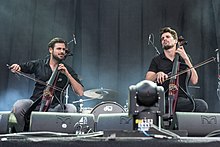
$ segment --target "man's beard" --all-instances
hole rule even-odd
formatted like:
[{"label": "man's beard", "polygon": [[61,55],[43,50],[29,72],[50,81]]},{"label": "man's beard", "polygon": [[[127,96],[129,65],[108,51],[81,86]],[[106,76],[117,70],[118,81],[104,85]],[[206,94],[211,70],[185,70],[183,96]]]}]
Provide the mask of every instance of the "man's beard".
[{"label": "man's beard", "polygon": [[174,45],[167,45],[163,46],[164,51],[165,50],[169,50],[169,49],[174,47]]},{"label": "man's beard", "polygon": [[[62,59],[57,56],[53,54],[52,55],[53,59],[54,59],[59,62],[60,62],[65,59],[65,57],[63,58]],[[65,56],[64,54],[63,56]]]}]

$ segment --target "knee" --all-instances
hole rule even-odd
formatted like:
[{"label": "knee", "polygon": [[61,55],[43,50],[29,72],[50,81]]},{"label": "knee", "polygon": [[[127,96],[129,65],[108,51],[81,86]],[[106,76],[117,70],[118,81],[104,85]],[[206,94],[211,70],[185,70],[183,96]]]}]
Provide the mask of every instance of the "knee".
[{"label": "knee", "polygon": [[65,112],[72,113],[76,113],[77,112],[77,108],[72,104],[65,104]]},{"label": "knee", "polygon": [[208,105],[204,100],[203,106],[204,104],[203,112],[207,112],[208,110]]},{"label": "knee", "polygon": [[23,99],[16,101],[14,105],[13,106],[12,112],[15,116],[17,121],[17,124],[15,126],[16,132],[20,132],[23,131],[25,123],[25,121],[24,116],[26,112],[30,107],[33,102],[32,100],[26,99]]},{"label": "knee", "polygon": [[29,107],[33,104],[33,101],[28,99],[20,99],[22,100],[17,100],[13,106],[12,111],[14,114],[18,114],[26,112]]},{"label": "knee", "polygon": [[208,105],[205,101],[201,99],[197,99],[196,102],[196,107],[195,111],[198,112],[207,112],[208,110]]}]

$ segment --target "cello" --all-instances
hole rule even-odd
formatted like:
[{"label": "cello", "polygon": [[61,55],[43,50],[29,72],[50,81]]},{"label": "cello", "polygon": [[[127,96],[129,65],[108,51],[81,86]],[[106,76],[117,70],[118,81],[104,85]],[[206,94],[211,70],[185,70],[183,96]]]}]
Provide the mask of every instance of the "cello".
[{"label": "cello", "polygon": [[59,64],[58,64],[52,74],[50,78],[44,91],[43,90],[43,94],[40,107],[39,111],[41,112],[45,112],[48,111],[49,108],[51,103],[52,103],[54,95],[54,88],[56,84],[58,77],[59,73],[58,68]]},{"label": "cello", "polygon": [[58,64],[53,72],[46,85],[46,87],[43,92],[43,95],[36,100],[30,107],[26,112],[24,115],[25,124],[24,129],[24,131],[28,131],[29,130],[30,116],[32,111],[41,103],[40,106],[39,112],[47,112],[49,108],[51,103],[52,103],[54,96],[54,92],[55,90],[59,90],[60,89],[56,87],[56,85],[60,71],[58,69],[59,64]]},{"label": "cello", "polygon": [[[170,118],[174,115],[173,114],[175,111],[178,95],[179,89],[179,76],[172,76],[170,79],[169,83],[168,100],[168,118]],[[177,52],[175,55],[175,57],[173,63],[173,65],[171,75],[177,75],[179,71],[180,62],[179,61],[180,56]],[[178,43],[176,45],[176,49],[183,45],[186,45],[187,43],[181,35],[178,39]]]}]

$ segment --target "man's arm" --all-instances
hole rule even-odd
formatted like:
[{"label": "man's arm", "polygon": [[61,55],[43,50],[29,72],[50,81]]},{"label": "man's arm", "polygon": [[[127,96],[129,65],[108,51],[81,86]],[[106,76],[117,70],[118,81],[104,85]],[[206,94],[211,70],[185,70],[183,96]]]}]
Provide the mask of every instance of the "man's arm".
[{"label": "man's arm", "polygon": [[34,73],[34,69],[36,65],[38,62],[38,60],[31,60],[33,61],[24,62],[26,63],[16,64],[12,64],[9,68],[13,73],[18,72],[23,72],[29,74],[33,74]]},{"label": "man's arm", "polygon": [[62,70],[60,71],[65,74],[68,78],[70,82],[71,86],[73,90],[74,91],[76,91],[74,92],[80,96],[83,96],[83,93],[84,89],[82,85],[75,79],[74,78],[69,72],[65,66],[63,65],[65,64],[59,64],[58,70]]},{"label": "man's arm", "polygon": [[152,71],[148,71],[145,77],[146,80],[149,80],[155,82],[156,81],[158,83],[162,84],[168,77],[168,75],[163,72],[158,72],[156,73]]},{"label": "man's arm", "polygon": [[198,75],[195,69],[191,67],[193,67],[193,66],[189,59],[184,61],[186,62],[185,63],[189,66],[187,67],[192,68],[191,71],[191,76],[190,80],[193,85],[194,83],[194,85],[198,83]]},{"label": "man's arm", "polygon": [[145,79],[148,80],[152,81],[156,81],[156,79],[157,77],[155,72],[149,71],[146,73]]},{"label": "man's arm", "polygon": [[183,46],[181,46],[175,51],[180,54],[180,55],[188,66],[190,68],[192,68],[191,71],[192,75],[191,73],[191,79],[190,80],[194,85],[198,83],[198,75],[195,69],[193,67],[192,69],[193,66],[190,60],[188,55],[187,55]]},{"label": "man's arm", "polygon": [[80,96],[83,96],[83,92],[84,90],[83,86],[76,81],[71,75],[70,73],[69,75],[69,72],[65,75],[69,78],[72,89]]}]

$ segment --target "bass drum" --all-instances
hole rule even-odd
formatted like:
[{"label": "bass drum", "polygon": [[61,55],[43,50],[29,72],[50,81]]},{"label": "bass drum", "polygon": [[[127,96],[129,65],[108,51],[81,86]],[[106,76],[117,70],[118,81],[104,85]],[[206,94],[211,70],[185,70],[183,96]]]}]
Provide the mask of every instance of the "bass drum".
[{"label": "bass drum", "polygon": [[97,118],[99,114],[103,114],[114,113],[125,113],[125,111],[121,105],[115,102],[111,101],[106,101],[108,102],[102,102],[95,106],[91,112],[91,114],[94,114],[95,118]]}]

